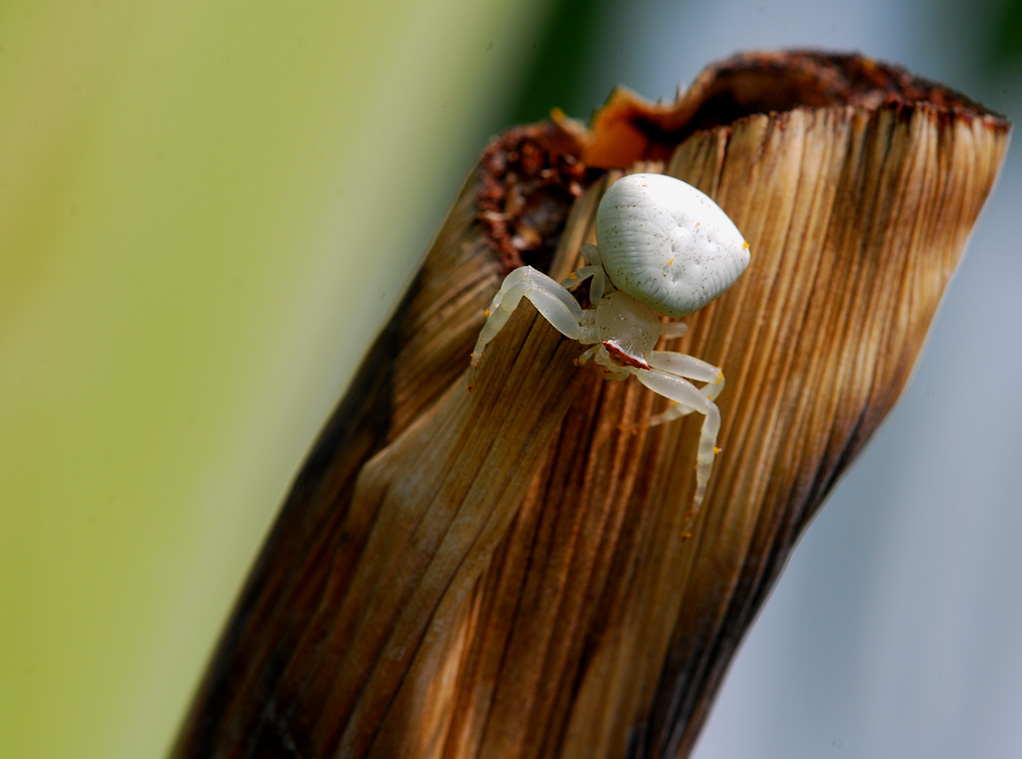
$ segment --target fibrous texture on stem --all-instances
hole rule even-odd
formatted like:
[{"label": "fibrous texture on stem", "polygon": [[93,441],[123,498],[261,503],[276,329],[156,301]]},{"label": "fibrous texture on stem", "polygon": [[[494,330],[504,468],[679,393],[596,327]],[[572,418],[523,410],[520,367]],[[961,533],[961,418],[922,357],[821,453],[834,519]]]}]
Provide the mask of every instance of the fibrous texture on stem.
[{"label": "fibrous texture on stem", "polygon": [[[618,90],[587,128],[556,113],[549,122],[508,131],[488,148],[454,206],[408,295],[364,361],[359,375],[298,476],[214,656],[175,749],[178,756],[563,757],[686,756],[733,653],[806,524],[904,388],[946,285],[1000,166],[1010,133],[1007,122],[953,91],[861,57],[787,52],[739,56],[707,69],[675,103],[654,105]],[[472,373],[468,357],[500,279],[525,262],[559,279],[577,265],[580,245],[591,240],[596,207],[609,180],[632,170],[660,170],[696,185],[723,206],[752,246],[752,264],[731,291],[687,319],[689,333],[668,346],[723,366],[721,449],[701,511],[690,515],[699,419],[643,429],[661,402],[636,382],[611,383],[572,361],[581,351],[523,304]]]}]

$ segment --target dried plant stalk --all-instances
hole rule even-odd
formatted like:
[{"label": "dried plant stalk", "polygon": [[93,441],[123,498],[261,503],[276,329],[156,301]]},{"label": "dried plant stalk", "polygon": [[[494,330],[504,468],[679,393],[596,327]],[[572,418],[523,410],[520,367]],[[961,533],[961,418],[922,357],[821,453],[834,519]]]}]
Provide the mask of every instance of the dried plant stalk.
[{"label": "dried plant stalk", "polygon": [[[736,646],[812,514],[901,393],[974,220],[994,182],[1009,137],[1008,123],[951,91],[863,58],[806,53],[742,55],[711,68],[674,104],[654,106],[617,91],[587,130],[557,114],[551,122],[510,131],[493,143],[461,194],[403,305],[371,350],[354,384],[303,468],[238,603],[175,748],[177,756],[593,757],[687,756]],[[582,348],[562,338],[524,302],[473,377],[467,361],[490,298],[507,270],[526,261],[560,278],[576,264],[579,245],[590,237],[599,196],[616,171],[653,165],[702,188],[722,205],[752,244],[753,264],[729,293],[688,319],[690,333],[670,347],[724,366],[729,385],[720,399],[722,447],[702,511],[689,522],[698,419],[630,433],[622,429],[648,418],[660,401],[634,381],[614,384],[572,363]]]}]

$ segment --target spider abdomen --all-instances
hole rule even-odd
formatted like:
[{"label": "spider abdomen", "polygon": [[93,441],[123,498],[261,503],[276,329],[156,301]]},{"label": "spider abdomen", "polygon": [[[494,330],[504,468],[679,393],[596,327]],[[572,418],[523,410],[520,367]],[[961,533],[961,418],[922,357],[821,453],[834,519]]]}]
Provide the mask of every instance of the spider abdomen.
[{"label": "spider abdomen", "polygon": [[744,271],[750,260],[748,245],[735,225],[713,200],[697,189],[678,179],[659,174],[632,174],[619,179],[605,193],[598,210],[596,236],[602,263],[611,282],[619,289],[665,316],[680,317],[699,309],[726,291]]}]

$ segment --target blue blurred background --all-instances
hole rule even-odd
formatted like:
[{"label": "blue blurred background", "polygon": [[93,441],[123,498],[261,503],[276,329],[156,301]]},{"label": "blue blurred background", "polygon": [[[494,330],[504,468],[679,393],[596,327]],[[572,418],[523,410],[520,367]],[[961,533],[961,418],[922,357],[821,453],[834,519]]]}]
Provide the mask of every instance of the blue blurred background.
[{"label": "blue blurred background", "polygon": [[[348,1],[238,7],[220,2],[36,1],[0,6],[0,756],[135,757],[164,753],[239,585],[295,470],[364,350],[413,273],[428,241],[488,137],[513,123],[544,118],[554,105],[585,119],[619,82],[652,99],[670,98],[709,62],[751,48],[808,47],[864,52],[952,86],[1017,121],[1022,113],[1022,13],[1018,0],[823,2],[819,0],[652,2],[385,0],[368,9]],[[1022,320],[1018,217],[1022,168],[1013,150],[946,298],[913,381],[892,415],[811,526],[742,648],[695,753],[700,757],[1004,757],[1018,754],[1017,716],[1022,710],[1022,559],[1015,543],[1022,532],[1022,352],[1015,328]]]}]

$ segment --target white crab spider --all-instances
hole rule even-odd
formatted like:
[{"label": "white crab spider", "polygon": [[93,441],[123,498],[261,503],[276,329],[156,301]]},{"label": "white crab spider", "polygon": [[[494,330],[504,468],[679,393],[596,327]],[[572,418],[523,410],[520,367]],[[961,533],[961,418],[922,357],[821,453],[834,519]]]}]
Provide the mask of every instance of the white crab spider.
[{"label": "white crab spider", "polygon": [[[591,347],[580,356],[579,364],[591,359],[606,370],[609,378],[621,380],[632,374],[648,388],[674,402],[648,422],[655,426],[695,411],[705,414],[697,456],[697,480],[693,512],[700,507],[711,472],[720,417],[714,401],[724,387],[723,371],[707,362],[681,353],[653,350],[660,337],[677,337],[685,334],[685,323],[661,321],[657,313],[678,318],[699,309],[726,291],[747,267],[750,259],[749,247],[732,221],[712,199],[679,179],[657,174],[635,174],[622,177],[606,191],[597,211],[596,245],[583,245],[582,252],[587,264],[560,283],[527,265],[516,269],[506,277],[492,302],[472,356],[472,367],[478,366],[486,346],[499,332],[525,296],[537,309],[561,334]],[[589,296],[591,307],[583,309],[568,290],[591,277]],[[691,381],[706,383],[698,389]]]}]

